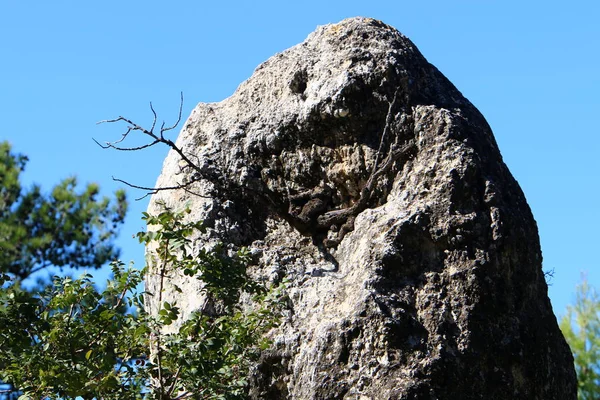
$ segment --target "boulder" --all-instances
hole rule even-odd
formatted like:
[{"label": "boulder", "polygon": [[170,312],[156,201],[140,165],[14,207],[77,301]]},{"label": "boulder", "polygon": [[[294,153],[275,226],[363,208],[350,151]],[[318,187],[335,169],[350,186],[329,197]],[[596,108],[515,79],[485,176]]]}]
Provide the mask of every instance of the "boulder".
[{"label": "boulder", "polygon": [[[503,161],[492,131],[479,111],[424,57],[410,40],[390,26],[370,18],[353,18],[317,28],[304,42],[268,59],[226,100],[196,106],[175,142],[198,168],[190,168],[174,150],[168,155],[156,186],[167,187],[192,182],[183,189],[157,192],[150,203],[151,213],[163,202],[176,207],[189,204],[194,219],[204,220],[208,231],[197,241],[200,247],[223,241],[232,249],[247,246],[255,256],[254,274],[276,283],[288,278],[289,307],[282,325],[270,333],[274,347],[264,353],[252,376],[250,397],[260,399],[576,399],[576,382],[572,355],[559,329],[548,296],[536,223],[523,193]],[[202,305],[201,283],[181,276],[174,278],[183,291],[164,293],[169,299],[177,300],[185,315]],[[157,276],[149,275],[147,283],[150,291],[157,286]]]}]

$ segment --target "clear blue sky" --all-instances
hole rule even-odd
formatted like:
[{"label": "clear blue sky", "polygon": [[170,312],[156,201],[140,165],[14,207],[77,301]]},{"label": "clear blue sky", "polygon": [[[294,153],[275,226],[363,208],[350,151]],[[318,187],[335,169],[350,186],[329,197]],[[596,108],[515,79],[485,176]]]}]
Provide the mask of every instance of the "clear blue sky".
[{"label": "clear blue sky", "polygon": [[[350,1],[199,1],[7,1],[0,2],[0,140],[9,140],[17,151],[31,156],[25,180],[42,184],[47,188],[69,175],[77,175],[82,182],[99,181],[107,194],[119,186],[110,180],[113,175],[141,185],[154,185],[167,150],[123,155],[96,147],[91,137],[102,141],[118,139],[120,132],[115,126],[95,125],[96,121],[123,115],[146,124],[152,120],[147,105],[152,100],[159,114],[171,122],[176,115],[180,90],[185,94],[184,116],[199,102],[218,101],[230,95],[258,64],[270,56],[302,41],[316,26],[359,15],[383,20],[410,37],[429,61],[438,67],[483,113],[493,129],[506,163],[522,186],[539,226],[545,267],[556,272],[549,292],[556,312],[562,315],[584,270],[590,282],[600,287],[598,248],[600,220],[599,202],[600,98],[600,1]],[[143,227],[140,216],[148,201],[134,203],[118,242],[124,250],[123,259],[143,263],[143,250],[131,236]],[[130,192],[131,199],[140,193]]]}]

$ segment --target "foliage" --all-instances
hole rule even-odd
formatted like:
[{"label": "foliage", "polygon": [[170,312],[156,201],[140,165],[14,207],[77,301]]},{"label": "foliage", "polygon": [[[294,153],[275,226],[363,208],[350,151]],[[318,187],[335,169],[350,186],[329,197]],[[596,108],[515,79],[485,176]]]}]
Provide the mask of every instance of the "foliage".
[{"label": "foliage", "polygon": [[[184,222],[185,213],[175,214],[167,210],[155,216],[143,213],[149,228],[148,232],[138,234],[140,241],[150,246],[155,243],[156,260],[150,260],[149,273],[156,272],[160,278],[159,293],[154,294],[160,307],[158,311],[158,325],[153,329],[154,335],[150,344],[156,351],[155,365],[151,367],[152,385],[159,398],[171,398],[174,393],[181,395],[194,393],[197,398],[233,399],[242,398],[247,384],[246,379],[252,361],[267,344],[263,338],[264,332],[274,326],[278,316],[273,312],[277,293],[268,293],[265,287],[252,280],[247,274],[247,266],[250,261],[250,254],[243,248],[233,257],[228,256],[220,245],[209,251],[200,249],[195,255],[191,251],[191,235],[197,230],[203,230],[200,223]],[[179,316],[178,306],[162,300],[165,280],[169,280],[174,271],[173,266],[181,273],[201,280],[206,298],[204,307],[191,315],[174,334],[161,334],[162,328],[174,322]],[[254,300],[261,305],[257,310],[245,311],[240,308],[239,301],[242,292],[254,296]]]},{"label": "foliage", "polygon": [[139,305],[139,295],[125,298],[126,292],[133,292],[142,279],[141,271],[126,269],[118,262],[112,265],[114,278],[101,294],[95,289],[89,274],[83,275],[80,279],[58,278],[43,293],[37,294],[9,288],[2,291],[0,310],[0,325],[5,327],[0,334],[0,344],[3,350],[0,356],[0,376],[3,381],[12,383],[25,393],[24,398],[74,398],[80,395],[83,399],[102,398],[135,398],[145,383],[140,370],[135,368],[135,361],[142,359],[146,353],[146,338],[147,328],[139,323],[141,314],[136,315],[125,312],[125,305]]},{"label": "foliage", "polygon": [[[200,223],[184,221],[185,214],[166,210],[155,217],[144,213],[149,230],[138,234],[139,240],[154,249],[154,256],[142,271],[126,268],[119,261],[112,264],[114,278],[101,294],[94,287],[88,274],[77,280],[67,278],[55,279],[53,286],[40,295],[23,292],[10,285],[0,291],[0,326],[7,327],[0,332],[0,379],[13,384],[23,392],[22,398],[103,399],[180,399],[190,397],[201,399],[239,399],[245,396],[249,369],[261,349],[266,348],[265,332],[277,323],[281,288],[269,290],[249,277],[246,271],[251,257],[245,249],[230,257],[221,247],[192,254],[192,235],[203,228]],[[182,274],[202,280],[207,303],[213,304],[212,313],[201,308],[183,321],[178,306],[162,299],[167,282],[175,274]],[[160,287],[157,293],[139,294],[137,287],[147,273],[160,273]],[[255,307],[243,309],[238,302],[244,293],[254,298]],[[156,305],[157,309],[147,312],[142,301],[145,294],[147,304]]]},{"label": "foliage", "polygon": [[562,319],[560,325],[562,331],[573,352],[578,381],[578,400],[594,400],[600,398],[600,297],[596,290],[585,281],[577,287],[575,304],[568,307],[566,315]]},{"label": "foliage", "polygon": [[117,258],[118,252],[112,242],[118,227],[123,222],[127,207],[124,190],[117,191],[113,203],[107,198],[98,199],[99,187],[95,184],[88,184],[83,191],[77,193],[77,182],[74,177],[65,179],[53,188],[50,194],[43,194],[39,185],[34,185],[29,189],[22,189],[20,178],[28,160],[27,156],[12,153],[10,143],[0,141],[0,272],[8,273],[17,278],[24,279],[34,272],[51,265],[59,267],[63,266],[97,268]]}]

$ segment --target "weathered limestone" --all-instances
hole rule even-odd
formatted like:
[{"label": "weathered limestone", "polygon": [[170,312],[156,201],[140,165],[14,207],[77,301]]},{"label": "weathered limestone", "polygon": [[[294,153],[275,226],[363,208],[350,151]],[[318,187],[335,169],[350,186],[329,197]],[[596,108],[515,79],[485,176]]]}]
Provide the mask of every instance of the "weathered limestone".
[{"label": "weathered limestone", "polygon": [[[222,241],[234,247],[249,246],[256,258],[255,274],[277,281],[290,278],[290,309],[285,323],[272,334],[274,344],[254,373],[251,395],[255,398],[286,399],[575,399],[576,387],[572,356],[560,332],[548,298],[536,224],[521,189],[504,164],[490,128],[479,112],[400,32],[376,20],[355,18],[318,28],[304,42],[267,60],[231,97],[219,103],[199,104],[187,121],[176,143],[200,166],[202,173],[186,168],[173,151],[167,158],[157,184],[162,187],[197,179],[188,189],[155,194],[150,210],[161,200],[173,205],[191,204],[194,218],[204,220],[209,229],[198,245]],[[166,293],[188,312],[201,305],[198,282],[177,278],[185,293]],[[156,282],[149,278],[150,291]]]}]

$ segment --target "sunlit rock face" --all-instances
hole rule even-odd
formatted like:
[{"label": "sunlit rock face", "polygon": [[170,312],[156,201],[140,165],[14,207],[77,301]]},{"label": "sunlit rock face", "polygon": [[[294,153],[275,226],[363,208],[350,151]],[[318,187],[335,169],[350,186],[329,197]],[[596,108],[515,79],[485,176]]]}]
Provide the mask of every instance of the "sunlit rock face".
[{"label": "sunlit rock face", "polygon": [[[194,219],[204,220],[208,230],[198,241],[198,247],[224,241],[231,249],[247,245],[255,255],[254,276],[276,282],[289,278],[289,304],[282,326],[270,333],[274,347],[264,355],[252,374],[250,396],[257,399],[576,399],[576,383],[571,353],[558,327],[547,294],[536,224],[522,191],[503,162],[493,134],[482,115],[435,67],[428,63],[411,41],[393,28],[373,19],[355,18],[318,28],[302,43],[270,58],[229,98],[219,103],[199,104],[190,115],[176,143],[199,168],[191,170],[174,151],[167,156],[157,186],[169,186],[195,181],[184,189],[159,192],[153,199],[149,211],[157,211],[159,201],[175,207],[189,205]],[[166,292],[188,313],[202,305],[201,283],[181,277],[173,277],[184,293]],[[149,290],[157,289],[158,277],[149,275]]]}]

